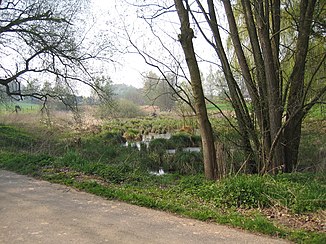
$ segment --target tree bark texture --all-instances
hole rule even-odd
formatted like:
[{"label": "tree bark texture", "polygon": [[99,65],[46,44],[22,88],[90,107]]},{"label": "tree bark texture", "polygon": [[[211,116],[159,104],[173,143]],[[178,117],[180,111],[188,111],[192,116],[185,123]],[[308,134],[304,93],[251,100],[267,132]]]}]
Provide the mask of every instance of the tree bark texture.
[{"label": "tree bark texture", "polygon": [[[291,33],[298,36],[292,37],[296,42],[296,48],[286,50],[294,51],[293,67],[289,60],[285,65],[281,63],[280,53],[284,47],[281,48],[281,33],[287,29],[281,29],[283,10],[280,0],[239,0],[239,5],[230,0],[222,0],[228,23],[229,31],[237,61],[250,96],[253,107],[253,113],[249,112],[248,106],[234,76],[233,70],[224,48],[217,19],[217,9],[214,5],[215,0],[206,0],[207,10],[201,0],[195,0],[210,29],[212,40],[202,31],[201,31],[208,43],[213,47],[219,58],[226,80],[231,100],[236,116],[243,150],[249,163],[256,165],[249,171],[275,174],[281,171],[291,172],[297,163],[303,118],[312,106],[325,93],[326,87],[321,89],[313,99],[307,103],[306,96],[309,85],[305,88],[305,65],[307,60],[309,41],[312,31],[312,21],[317,0],[300,0],[300,18],[297,22],[298,26],[297,32]],[[192,43],[188,42],[193,36],[192,31],[189,27],[188,11],[191,11],[187,1],[175,0],[176,7],[183,27],[180,40],[184,50],[189,70],[195,66],[195,58]],[[234,15],[235,7],[240,8],[240,12],[244,18],[250,47],[245,47],[241,40],[236,19]],[[283,66],[287,70],[292,69],[288,80],[281,75]],[[193,80],[200,79],[197,68],[190,71]],[[196,21],[197,26],[201,29],[201,24]],[[258,122],[258,128],[255,122],[255,117]],[[187,17],[181,18],[181,9],[182,14]],[[184,3],[189,9],[184,9]],[[192,18],[196,18],[194,13]],[[197,90],[194,85],[193,90]]]},{"label": "tree bark texture", "polygon": [[286,172],[291,172],[297,163],[301,134],[301,126],[304,115],[303,107],[304,105],[304,83],[306,59],[307,55],[313,15],[316,3],[316,0],[310,0],[308,1],[302,0],[300,6],[300,11],[299,32],[296,46],[295,63],[289,80],[290,84],[289,97],[287,106],[286,117],[288,123],[284,130],[285,144],[285,158],[286,162],[285,169]]},{"label": "tree bark texture", "polygon": [[206,178],[209,179],[214,180],[221,177],[217,169],[216,156],[213,133],[212,129],[207,113],[201,79],[200,72],[196,58],[192,40],[194,36],[193,30],[190,28],[189,17],[188,12],[182,0],[174,0],[175,4],[181,25],[181,33],[179,36],[179,40],[182,46],[186,61],[189,70],[191,81],[191,85],[194,97],[197,116],[199,122],[200,130],[202,141],[203,155],[205,174]]},{"label": "tree bark texture", "polygon": [[[250,138],[254,138],[255,143],[254,127],[247,108],[246,103],[238,85],[233,75],[228,58],[224,49],[217,22],[217,19],[215,11],[214,0],[208,0],[208,14],[205,14],[205,17],[209,25],[213,35],[215,44],[215,50],[221,62],[223,71],[224,73],[229,90],[233,108],[234,108],[240,133],[241,141],[241,146],[247,160],[249,168],[249,173],[253,173],[257,171],[257,163],[255,160],[255,155],[251,145]],[[197,2],[200,6],[203,12],[205,12],[202,6],[198,0]]]}]

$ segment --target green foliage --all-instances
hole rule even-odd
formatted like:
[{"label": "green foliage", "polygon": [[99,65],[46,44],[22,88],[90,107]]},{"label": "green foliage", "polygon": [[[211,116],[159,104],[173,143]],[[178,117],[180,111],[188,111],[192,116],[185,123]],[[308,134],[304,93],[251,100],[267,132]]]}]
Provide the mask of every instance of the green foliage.
[{"label": "green foliage", "polygon": [[117,100],[113,106],[112,103],[105,105],[101,106],[99,112],[102,117],[113,116],[113,117],[124,118],[133,118],[137,117],[144,116],[144,114],[140,107],[133,102],[128,100],[123,99]]},{"label": "green foliage", "polygon": [[[89,161],[109,162],[116,158],[118,155],[120,150],[120,144],[117,142],[120,140],[120,136],[116,135],[108,135],[108,137],[103,137],[100,135],[98,136],[90,137],[82,139],[82,147],[76,149],[81,156]],[[107,136],[106,133],[105,136]]]},{"label": "green foliage", "polygon": [[151,170],[157,171],[161,168],[163,168],[163,164],[167,162],[168,158],[167,150],[169,147],[169,143],[167,139],[161,138],[156,138],[158,139],[154,139],[149,143],[147,157],[148,155],[148,160],[144,160],[144,164]]},{"label": "green foliage", "polygon": [[324,233],[318,233],[301,231],[295,230],[297,231],[293,231],[288,237],[288,239],[295,242],[296,243],[315,244],[317,244],[326,243],[326,234]]},{"label": "green foliage", "polygon": [[[201,153],[195,152],[187,152],[182,150],[183,148],[188,147],[194,146],[194,140],[198,140],[197,137],[184,133],[177,133],[179,134],[172,135],[170,139],[157,138],[150,141],[148,148],[149,162],[148,166],[150,169],[157,170],[161,168],[168,172],[176,172],[183,175],[190,174],[196,174],[203,171],[202,157]],[[176,149],[176,154],[170,154],[166,151],[169,149]]]},{"label": "green foliage", "polygon": [[170,148],[170,145],[168,140],[163,138],[159,138],[151,140],[148,147],[149,151],[156,152],[160,154],[164,154],[166,151],[166,150]]},{"label": "green foliage", "polygon": [[228,178],[222,181],[220,185],[217,193],[219,196],[217,203],[230,207],[251,208],[264,208],[279,205],[286,207],[297,213],[316,211],[320,209],[325,209],[326,204],[326,186],[325,177],[321,178],[315,178],[311,179],[311,175],[307,174],[300,174],[296,176],[295,174],[286,174],[274,177],[270,176],[247,175],[243,175]]},{"label": "green foliage", "polygon": [[5,125],[0,124],[0,147],[19,148],[23,148],[27,149],[30,148],[31,144],[35,143],[35,139],[30,135],[22,130],[16,128],[11,126]]},{"label": "green foliage", "polygon": [[56,161],[59,161],[61,166],[67,167],[78,168],[79,168],[84,165],[87,164],[87,160],[83,157],[78,152],[71,150],[66,153],[58,160]]},{"label": "green foliage", "polygon": [[123,135],[124,138],[128,141],[139,141],[141,140],[141,136],[139,131],[135,129],[128,129]]},{"label": "green foliage", "polygon": [[301,136],[299,156],[297,170],[302,171],[302,170],[314,172],[326,171],[325,165],[326,151],[326,146],[325,148],[326,143],[325,124],[325,120],[313,119],[307,119],[303,125]]},{"label": "green foliage", "polygon": [[318,120],[325,120],[326,116],[326,108],[324,104],[316,104],[309,112],[307,116],[309,119]]},{"label": "green foliage", "polygon": [[[231,103],[229,102],[223,101],[221,101],[216,104],[219,109],[223,111],[232,111],[234,110]],[[214,105],[210,104],[209,104],[206,106],[207,110],[212,111],[219,111]]]},{"label": "green foliage", "polygon": [[130,101],[126,100],[119,100],[118,105],[118,114],[116,115],[117,117],[128,118],[132,118],[137,117],[145,115],[144,114],[140,108],[134,103]]},{"label": "green foliage", "polygon": [[175,132],[179,130],[183,125],[183,121],[175,119],[176,118],[162,117],[160,116],[159,118],[147,117],[128,119],[121,118],[117,119],[109,119],[104,126],[105,129],[110,131],[114,130],[115,131],[117,130],[123,133],[130,129],[135,129],[135,128],[144,134],[153,133],[158,133]]},{"label": "green foliage", "polygon": [[102,140],[102,143],[117,144],[121,144],[126,142],[125,138],[123,137],[121,132],[117,131],[109,131],[105,130],[98,136],[100,136],[100,140]]},{"label": "green foliage", "polygon": [[298,173],[293,173],[291,174],[283,174],[276,176],[276,180],[278,184],[282,184],[289,189],[288,190],[292,197],[287,201],[288,205],[294,212],[299,213],[308,212],[312,212],[325,209],[326,203],[326,176],[323,174],[316,174],[308,173],[304,174]]}]

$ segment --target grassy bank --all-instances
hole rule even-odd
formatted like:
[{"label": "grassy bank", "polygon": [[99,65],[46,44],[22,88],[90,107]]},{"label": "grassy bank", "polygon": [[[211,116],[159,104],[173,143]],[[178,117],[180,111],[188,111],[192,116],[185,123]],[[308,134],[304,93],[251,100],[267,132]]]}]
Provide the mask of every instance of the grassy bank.
[{"label": "grassy bank", "polygon": [[[205,221],[216,222],[256,232],[288,239],[300,243],[326,243],[326,236],[323,221],[325,221],[326,191],[326,177],[322,174],[306,173],[283,174],[275,176],[239,175],[230,177],[218,182],[206,181],[200,171],[190,173],[181,171],[157,176],[149,172],[149,165],[158,158],[145,151],[140,151],[131,147],[121,147],[119,140],[114,134],[104,134],[94,135],[85,133],[81,139],[76,140],[76,136],[71,133],[60,133],[51,129],[39,128],[31,133],[13,126],[5,125],[0,125],[0,168],[58,183],[67,185],[110,199],[115,199],[146,207],[158,209]],[[46,134],[47,141],[42,140]]]}]

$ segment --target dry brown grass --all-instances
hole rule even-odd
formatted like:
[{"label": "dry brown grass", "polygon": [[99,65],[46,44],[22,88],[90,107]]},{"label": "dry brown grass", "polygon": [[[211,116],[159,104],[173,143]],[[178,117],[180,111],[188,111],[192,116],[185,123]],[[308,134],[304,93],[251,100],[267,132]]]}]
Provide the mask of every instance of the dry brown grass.
[{"label": "dry brown grass", "polygon": [[86,130],[95,126],[100,126],[104,123],[102,120],[95,117],[95,113],[94,108],[88,106],[84,106],[80,111],[76,118],[76,114],[70,111],[49,111],[47,114],[41,111],[37,111],[28,113],[9,113],[0,115],[0,123],[7,124],[12,124],[20,126],[29,127],[49,127],[64,130],[73,131]]}]

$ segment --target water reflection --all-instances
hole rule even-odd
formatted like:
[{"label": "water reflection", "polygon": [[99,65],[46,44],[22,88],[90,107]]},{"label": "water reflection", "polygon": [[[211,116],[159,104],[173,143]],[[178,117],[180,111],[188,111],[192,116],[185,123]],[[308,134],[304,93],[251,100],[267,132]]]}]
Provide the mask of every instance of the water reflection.
[{"label": "water reflection", "polygon": [[150,171],[150,175],[151,174],[158,176],[166,174],[165,173],[163,169],[164,168],[160,168],[158,172],[154,171]]},{"label": "water reflection", "polygon": [[[138,150],[141,150],[142,145],[145,145],[147,149],[151,140],[161,138],[166,139],[170,139],[171,137],[171,133],[161,134],[150,133],[147,135],[142,135],[142,141],[130,142],[126,141],[128,142],[124,143],[124,146],[128,147],[129,146],[133,147],[137,147]],[[186,147],[182,149],[182,151],[189,152],[200,152],[202,148],[198,147]],[[176,153],[176,149],[169,149],[168,148],[167,153],[171,154],[175,154]]]}]

